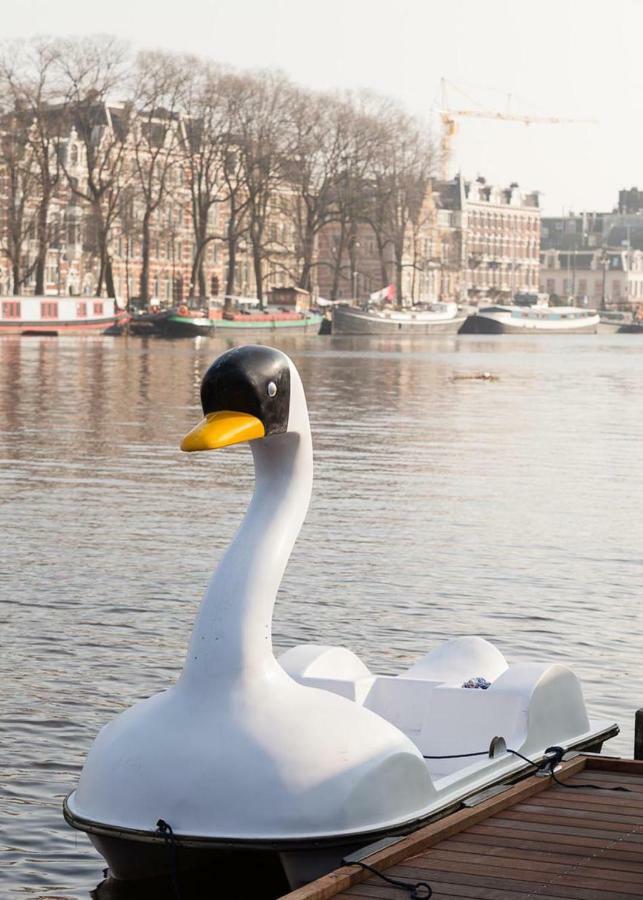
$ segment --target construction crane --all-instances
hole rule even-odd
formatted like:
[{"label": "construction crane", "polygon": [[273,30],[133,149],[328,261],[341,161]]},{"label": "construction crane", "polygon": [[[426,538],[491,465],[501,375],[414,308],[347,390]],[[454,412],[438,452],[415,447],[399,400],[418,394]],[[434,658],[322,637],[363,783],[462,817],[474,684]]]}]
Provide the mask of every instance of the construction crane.
[{"label": "construction crane", "polygon": [[507,93],[507,112],[482,109],[464,109],[451,107],[448,102],[447,91],[448,84],[463,94],[463,92],[455,85],[442,77],[441,82],[441,106],[439,112],[443,128],[441,142],[441,152],[442,180],[448,180],[448,164],[451,154],[453,140],[457,132],[457,119],[464,117],[469,117],[522,123],[526,125],[537,124],[577,124],[581,123],[596,124],[596,120],[553,116],[516,114],[511,109],[511,95]]}]

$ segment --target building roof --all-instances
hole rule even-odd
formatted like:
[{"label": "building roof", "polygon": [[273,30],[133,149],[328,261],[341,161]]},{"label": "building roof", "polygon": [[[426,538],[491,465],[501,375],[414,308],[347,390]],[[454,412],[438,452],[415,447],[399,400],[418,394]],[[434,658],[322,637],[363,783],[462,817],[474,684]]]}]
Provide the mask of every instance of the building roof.
[{"label": "building roof", "polygon": [[613,248],[619,248],[643,250],[643,223],[639,226],[615,226],[609,229],[605,242],[608,247]]}]

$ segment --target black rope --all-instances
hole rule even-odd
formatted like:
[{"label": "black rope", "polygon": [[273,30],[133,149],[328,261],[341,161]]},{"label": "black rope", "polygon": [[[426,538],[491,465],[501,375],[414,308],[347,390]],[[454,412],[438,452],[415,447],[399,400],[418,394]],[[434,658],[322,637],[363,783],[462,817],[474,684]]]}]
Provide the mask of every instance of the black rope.
[{"label": "black rope", "polygon": [[428,883],[423,881],[419,881],[415,883],[393,878],[384,874],[366,863],[355,861],[348,862],[343,860],[342,865],[355,865],[360,867],[393,886],[408,892],[410,900],[428,900],[432,897],[433,893],[432,889]]},{"label": "black rope", "polygon": [[573,784],[564,782],[559,779],[555,772],[555,767],[562,761],[565,751],[562,747],[555,746],[547,748],[545,752],[548,756],[543,762],[543,769],[549,769],[549,773],[554,781],[559,785],[566,788],[572,789],[591,788],[589,789],[612,791],[629,792],[632,790],[624,786],[617,786],[611,787],[589,783]]},{"label": "black rope", "polygon": [[[555,773],[555,767],[562,761],[566,751],[561,746],[553,746],[545,749],[545,758],[539,763],[510,748],[506,748],[505,752],[520,758],[532,766],[538,771],[547,771],[556,784],[566,788],[575,789],[588,788],[597,790],[631,792],[629,788],[622,786],[611,787],[589,783],[575,784],[570,784],[560,780]],[[454,759],[485,756],[490,756],[489,750],[469,753],[442,755],[423,755],[424,759],[433,760]]]},{"label": "black rope", "polygon": [[170,867],[172,883],[176,900],[181,900],[181,894],[178,881],[178,877],[176,857],[176,842],[173,830],[169,824],[164,819],[159,819],[156,824],[158,833],[163,836],[165,845],[169,849],[170,855]]}]

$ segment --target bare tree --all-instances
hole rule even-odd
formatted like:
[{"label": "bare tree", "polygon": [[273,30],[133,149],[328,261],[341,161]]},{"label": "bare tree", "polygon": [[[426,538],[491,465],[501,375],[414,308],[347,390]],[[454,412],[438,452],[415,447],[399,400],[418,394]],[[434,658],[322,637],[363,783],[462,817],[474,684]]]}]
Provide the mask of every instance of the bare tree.
[{"label": "bare tree", "polygon": [[403,302],[403,273],[408,243],[412,232],[416,233],[426,212],[426,202],[436,164],[437,154],[429,134],[410,116],[390,106],[387,101],[387,109],[377,117],[379,137],[373,144],[375,149],[369,174],[369,201],[365,218],[375,234],[384,275],[386,249],[390,247],[395,269],[395,279],[398,302]]},{"label": "bare tree", "polygon": [[52,202],[60,180],[60,167],[57,149],[60,138],[61,119],[59,102],[60,98],[55,75],[56,47],[55,42],[41,37],[27,43],[18,42],[4,47],[0,60],[0,75],[5,85],[14,109],[24,122],[34,170],[34,190],[37,204],[36,227],[35,294],[44,295],[47,256],[51,240],[49,221]]},{"label": "bare tree", "polygon": [[215,211],[222,207],[228,198],[228,188],[225,176],[226,162],[231,142],[227,90],[230,80],[221,69],[192,61],[192,77],[185,85],[184,114],[182,120],[182,164],[186,174],[190,197],[190,205],[195,247],[190,278],[189,296],[194,297],[198,289],[198,297],[205,298],[207,291],[204,269],[205,252],[212,241],[225,239],[225,235],[214,228]]},{"label": "bare tree", "polygon": [[153,218],[162,208],[173,176],[179,164],[178,151],[180,140],[179,114],[187,71],[179,57],[159,52],[145,52],[138,55],[134,75],[137,88],[135,103],[135,120],[130,133],[132,137],[134,178],[142,212],[141,229],[142,233],[141,252],[140,296],[145,305],[150,300],[150,276],[151,235]]},{"label": "bare tree", "polygon": [[[132,121],[132,101],[112,102],[112,98],[125,92],[127,84],[128,51],[126,46],[114,38],[99,36],[83,40],[66,39],[56,43],[56,62],[64,92],[64,117],[70,132],[65,148],[61,147],[60,162],[72,193],[90,206],[90,232],[95,238],[95,247],[100,265],[95,294],[100,297],[104,283],[108,296],[116,297],[110,252],[112,229],[119,212],[121,194],[127,187],[132,174],[128,164],[128,144]],[[82,153],[76,157],[76,141],[81,145]]]},{"label": "bare tree", "polygon": [[350,150],[350,143],[352,110],[350,104],[336,96],[314,94],[297,88],[292,94],[290,113],[291,138],[287,156],[287,178],[296,195],[294,206],[294,221],[296,233],[296,251],[300,266],[296,283],[305,290],[311,291],[317,237],[322,228],[338,218],[336,189],[343,166]]},{"label": "bare tree", "polygon": [[27,244],[35,229],[37,197],[37,168],[29,138],[30,120],[23,112],[10,107],[2,116],[0,139],[0,170],[4,176],[6,210],[2,232],[2,250],[10,263],[13,294],[19,297],[25,284],[33,273],[34,263],[29,261]]},{"label": "bare tree", "polygon": [[279,72],[240,73],[188,58],[157,52],[139,53],[133,66],[126,46],[113,38],[43,39],[0,47],[0,106],[1,124],[0,159],[6,187],[3,251],[10,260],[16,292],[35,274],[36,292],[44,293],[47,256],[54,234],[56,204],[73,205],[84,213],[84,247],[100,260],[95,292],[115,295],[111,250],[118,226],[127,239],[126,267],[129,284],[130,243],[135,234],[141,237],[140,295],[149,302],[153,237],[171,236],[172,273],[176,292],[174,245],[190,212],[194,239],[189,296],[206,297],[205,258],[210,243],[220,240],[226,254],[226,305],[236,292],[238,261],[246,243],[251,256],[258,299],[263,303],[265,281],[279,271],[309,291],[312,287],[320,232],[328,225],[333,237],[331,298],[337,297],[341,280],[357,273],[359,239],[368,227],[375,238],[383,284],[394,276],[401,300],[406,266],[426,270],[426,230],[435,148],[422,127],[388,100],[365,94],[322,95],[296,88]]},{"label": "bare tree", "polygon": [[285,156],[289,134],[289,98],[291,94],[291,85],[281,73],[265,72],[247,76],[239,80],[239,90],[235,98],[231,123],[240,156],[242,186],[247,204],[247,231],[252,257],[257,298],[262,306],[264,297],[264,264],[268,255],[268,240],[267,227],[273,204],[279,190],[287,187],[284,175]]},{"label": "bare tree", "polygon": [[346,94],[342,119],[343,136],[341,144],[342,150],[337,171],[333,179],[333,216],[336,223],[331,300],[337,299],[340,281],[345,267],[344,259],[348,260],[349,278],[356,269],[359,225],[367,221],[368,206],[371,198],[372,184],[370,179],[373,160],[379,135],[376,128],[376,123],[368,109],[364,109],[363,97]]}]

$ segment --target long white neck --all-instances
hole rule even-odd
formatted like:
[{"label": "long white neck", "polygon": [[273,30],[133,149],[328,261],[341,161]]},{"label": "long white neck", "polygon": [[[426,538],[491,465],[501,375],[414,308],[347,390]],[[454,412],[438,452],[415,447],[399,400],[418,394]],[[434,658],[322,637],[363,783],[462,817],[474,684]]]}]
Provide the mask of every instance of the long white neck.
[{"label": "long white neck", "polygon": [[210,690],[215,678],[242,678],[253,677],[278,668],[272,649],[272,616],[275,599],[287,563],[308,509],[312,486],[312,443],[304,401],[305,420],[296,431],[251,442],[256,476],[254,495],[236,536],[220,562],[209,583],[194,628],[181,682],[190,688]]}]

